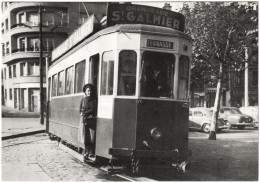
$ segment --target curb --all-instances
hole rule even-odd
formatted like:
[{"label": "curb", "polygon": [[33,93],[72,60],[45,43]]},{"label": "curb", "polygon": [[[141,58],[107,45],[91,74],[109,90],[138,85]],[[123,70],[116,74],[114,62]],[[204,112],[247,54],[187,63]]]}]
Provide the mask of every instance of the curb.
[{"label": "curb", "polygon": [[2,113],[2,117],[5,118],[39,118],[40,116],[41,115],[35,114],[25,114],[11,113]]},{"label": "curb", "polygon": [[15,138],[27,136],[36,134],[41,133],[46,133],[46,130],[40,130],[36,131],[29,132],[18,134],[8,136],[2,137],[2,140],[6,140]]}]

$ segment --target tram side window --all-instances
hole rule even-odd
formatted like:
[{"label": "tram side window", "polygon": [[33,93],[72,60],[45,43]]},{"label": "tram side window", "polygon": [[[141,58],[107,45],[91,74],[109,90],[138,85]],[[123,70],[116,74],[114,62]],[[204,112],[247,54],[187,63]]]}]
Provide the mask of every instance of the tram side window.
[{"label": "tram side window", "polygon": [[52,95],[53,97],[57,96],[57,82],[58,78],[56,73],[52,78]]},{"label": "tram side window", "polygon": [[117,94],[120,95],[133,96],[135,95],[136,85],[136,69],[137,55],[135,51],[129,50],[124,50],[120,52],[119,57],[119,61],[118,80],[118,89]]},{"label": "tram side window", "polygon": [[65,94],[72,94],[73,92],[73,74],[74,68],[73,66],[66,69],[66,77],[65,90]]},{"label": "tram side window", "polygon": [[65,73],[66,72],[62,71],[60,73],[59,71],[58,78],[58,96],[60,96],[64,95],[65,80]]},{"label": "tram side window", "polygon": [[77,64],[76,63],[75,72],[75,93],[81,93],[82,91],[82,89],[85,83],[85,66],[86,61],[84,61],[86,60],[82,61]]},{"label": "tram side window", "polygon": [[47,89],[48,95],[48,100],[46,101],[50,101],[50,93],[51,81],[51,77],[49,77],[48,80],[48,91]]},{"label": "tram side window", "polygon": [[141,95],[141,96],[146,97],[151,97],[170,98],[174,98],[173,92],[174,86],[174,75],[175,57],[173,54],[165,53],[153,52],[145,51],[142,56],[141,71],[141,78],[140,83],[141,91],[140,89]]},{"label": "tram side window", "polygon": [[180,56],[179,65],[179,83],[178,98],[181,99],[187,99],[188,97],[188,87],[189,71],[189,58],[186,56]]},{"label": "tram side window", "polygon": [[114,68],[114,52],[112,51],[107,51],[109,52],[104,52],[102,59],[102,63],[101,80],[101,95],[111,95],[113,94],[113,90]]}]

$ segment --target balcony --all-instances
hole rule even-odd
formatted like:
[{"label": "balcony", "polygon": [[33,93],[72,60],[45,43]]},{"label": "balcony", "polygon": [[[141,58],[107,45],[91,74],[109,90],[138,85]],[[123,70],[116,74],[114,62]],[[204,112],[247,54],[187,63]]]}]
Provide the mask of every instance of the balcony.
[{"label": "balcony", "polygon": [[[35,58],[39,58],[40,53],[38,52],[40,51],[30,51],[30,49],[24,50],[26,49],[13,49],[11,54],[7,55],[4,56],[6,57],[2,57],[2,63],[7,63],[14,60],[20,59]],[[42,53],[44,54],[43,56],[44,58],[45,54],[49,54],[51,52],[45,51]]]},{"label": "balcony", "polygon": [[[25,23],[21,23],[12,25],[11,28],[10,35],[12,36],[23,33],[39,32],[39,25],[38,23],[26,22]],[[69,30],[68,24],[67,23],[62,25],[53,25],[55,24],[47,23],[45,21],[45,26],[43,23],[42,30],[43,32],[58,33],[56,32],[63,33],[67,33]]]}]

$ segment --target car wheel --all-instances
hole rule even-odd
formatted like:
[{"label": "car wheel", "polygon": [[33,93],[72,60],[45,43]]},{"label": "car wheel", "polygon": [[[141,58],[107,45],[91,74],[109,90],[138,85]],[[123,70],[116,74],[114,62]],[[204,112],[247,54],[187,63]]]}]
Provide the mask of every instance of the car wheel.
[{"label": "car wheel", "polygon": [[245,128],[245,126],[238,126],[237,128],[241,130]]},{"label": "car wheel", "polygon": [[209,126],[210,128],[209,124],[204,124],[202,128],[204,132],[208,133],[210,131]]},{"label": "car wheel", "polygon": [[230,128],[231,130],[232,126],[230,122],[226,122],[226,124],[228,127],[229,130]]}]

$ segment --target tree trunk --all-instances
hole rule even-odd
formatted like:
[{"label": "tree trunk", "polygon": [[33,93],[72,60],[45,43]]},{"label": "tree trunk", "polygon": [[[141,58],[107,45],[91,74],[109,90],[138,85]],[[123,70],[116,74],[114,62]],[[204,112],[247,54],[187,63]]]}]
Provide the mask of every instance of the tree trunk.
[{"label": "tree trunk", "polygon": [[219,77],[217,85],[215,101],[214,103],[214,107],[211,123],[210,127],[209,138],[207,139],[212,140],[216,140],[216,131],[218,115],[219,113],[220,103],[222,87],[223,68],[223,66],[221,62],[220,64]]}]

